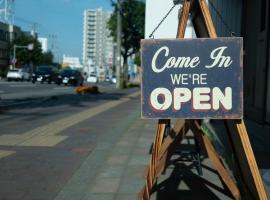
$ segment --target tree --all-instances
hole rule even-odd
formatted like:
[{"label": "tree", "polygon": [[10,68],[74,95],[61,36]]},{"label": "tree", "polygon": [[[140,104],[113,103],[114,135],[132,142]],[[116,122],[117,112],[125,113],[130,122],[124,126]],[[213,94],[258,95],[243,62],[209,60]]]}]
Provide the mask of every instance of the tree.
[{"label": "tree", "polygon": [[[140,39],[144,37],[145,12],[145,3],[141,1],[137,0],[124,0],[121,4],[121,8],[120,12],[122,17],[122,42],[121,40],[122,46],[121,55],[122,55],[124,63],[125,72],[127,72],[127,61],[128,57],[139,51],[140,47]],[[110,31],[111,36],[113,37],[114,41],[116,41],[117,35],[117,5],[111,0],[114,7],[114,11],[110,18],[108,22],[108,27]]]},{"label": "tree", "polygon": [[16,55],[17,65],[23,65],[27,64],[27,65],[31,64],[31,63],[35,65],[39,64],[40,60],[42,56],[42,51],[40,42],[34,37],[33,36],[21,35],[21,36],[16,38],[12,43],[10,49],[11,54],[12,52],[12,57],[13,55],[14,45],[23,46],[28,46],[29,44],[33,44],[33,50],[29,50],[26,48],[17,48],[16,51]]},{"label": "tree", "polygon": [[52,52],[50,51],[43,53],[41,57],[40,56],[39,64],[48,65],[53,64],[53,59],[54,57]]}]

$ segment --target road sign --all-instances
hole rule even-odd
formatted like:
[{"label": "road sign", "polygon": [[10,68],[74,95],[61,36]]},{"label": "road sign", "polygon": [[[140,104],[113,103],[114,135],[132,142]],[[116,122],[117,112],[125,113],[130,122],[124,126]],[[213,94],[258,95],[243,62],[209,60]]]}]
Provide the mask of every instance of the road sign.
[{"label": "road sign", "polygon": [[142,116],[146,118],[178,118],[193,119],[202,118],[225,119],[238,119],[243,117],[243,113],[242,52],[242,38],[218,38],[214,39],[189,39],[155,40],[151,39],[147,40],[142,40],[141,45],[143,73],[142,78]]}]

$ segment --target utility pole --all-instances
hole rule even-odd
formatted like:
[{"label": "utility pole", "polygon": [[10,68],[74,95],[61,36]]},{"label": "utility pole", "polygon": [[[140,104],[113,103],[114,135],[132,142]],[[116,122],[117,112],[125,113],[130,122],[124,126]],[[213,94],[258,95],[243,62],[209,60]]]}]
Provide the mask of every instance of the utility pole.
[{"label": "utility pole", "polygon": [[13,24],[14,22],[14,4],[15,0],[0,0],[0,20],[8,24]]},{"label": "utility pole", "polygon": [[121,43],[122,29],[122,25],[121,6],[121,0],[117,0],[117,54],[116,52],[117,58],[116,75],[117,80],[116,85],[117,88],[121,88],[122,80],[122,73],[121,58]]},{"label": "utility pole", "polygon": [[34,22],[32,24],[32,28],[31,35],[35,38],[37,38],[38,34],[37,36],[37,31],[38,23]]},{"label": "utility pole", "polygon": [[49,34],[49,38],[51,42],[50,49],[54,56],[54,62],[59,62],[59,55],[57,51],[56,45],[57,35],[55,34]]},{"label": "utility pole", "polygon": [[[8,24],[9,34],[9,42],[12,43],[14,34],[14,25],[13,27],[14,21],[14,4],[15,0],[0,0],[0,21],[4,22],[4,23]],[[10,62],[12,59],[11,54],[10,56]],[[10,65],[11,70],[12,69],[12,65]]]}]

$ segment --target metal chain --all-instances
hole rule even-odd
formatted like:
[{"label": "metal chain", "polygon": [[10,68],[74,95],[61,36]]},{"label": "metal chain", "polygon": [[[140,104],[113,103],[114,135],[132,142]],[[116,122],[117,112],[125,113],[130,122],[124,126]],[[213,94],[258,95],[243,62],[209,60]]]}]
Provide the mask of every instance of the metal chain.
[{"label": "metal chain", "polygon": [[231,35],[231,37],[235,37],[236,35],[237,34],[233,31],[232,30],[229,26],[225,20],[224,20],[222,15],[214,5],[211,0],[208,0],[209,3],[218,16],[221,20],[221,21],[225,26],[227,29],[227,30]]},{"label": "metal chain", "polygon": [[177,4],[174,4],[168,12],[161,20],[158,25],[157,25],[149,36],[149,38],[154,38],[154,34],[158,29],[164,21],[169,15],[175,7]]}]

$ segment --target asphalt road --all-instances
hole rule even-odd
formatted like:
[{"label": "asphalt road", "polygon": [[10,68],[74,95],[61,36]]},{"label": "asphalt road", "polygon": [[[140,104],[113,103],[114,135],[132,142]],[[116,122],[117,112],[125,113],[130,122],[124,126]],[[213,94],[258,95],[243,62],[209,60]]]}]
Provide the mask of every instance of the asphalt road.
[{"label": "asphalt road", "polygon": [[[138,88],[126,90],[116,90],[114,85],[106,84],[101,84],[100,89],[101,93],[96,95],[76,95],[73,87],[60,87],[55,85],[39,84],[34,85],[27,82],[0,82],[0,93],[4,108],[6,103],[11,101],[16,102],[24,100],[29,102],[6,109],[0,110],[0,199],[11,200],[22,199],[26,200],[35,199],[53,199],[99,142],[105,137],[115,131],[119,124],[127,124],[133,117],[137,116],[139,107]],[[42,101],[29,101],[30,98],[42,99]],[[129,98],[124,97],[131,94]]]},{"label": "asphalt road", "polygon": [[[53,96],[57,96],[61,95],[70,94],[70,95],[75,94],[75,91],[76,87],[70,86],[65,86],[61,85],[59,86],[55,84],[46,84],[48,83],[41,84],[39,83],[33,84],[30,82],[19,82],[21,81],[15,82],[9,82],[2,80],[0,80],[0,108],[6,107],[9,106],[19,105],[31,102],[36,102],[45,100],[52,97]],[[97,84],[101,92],[111,91],[115,89],[115,85],[114,84],[106,83],[101,83]]]}]

